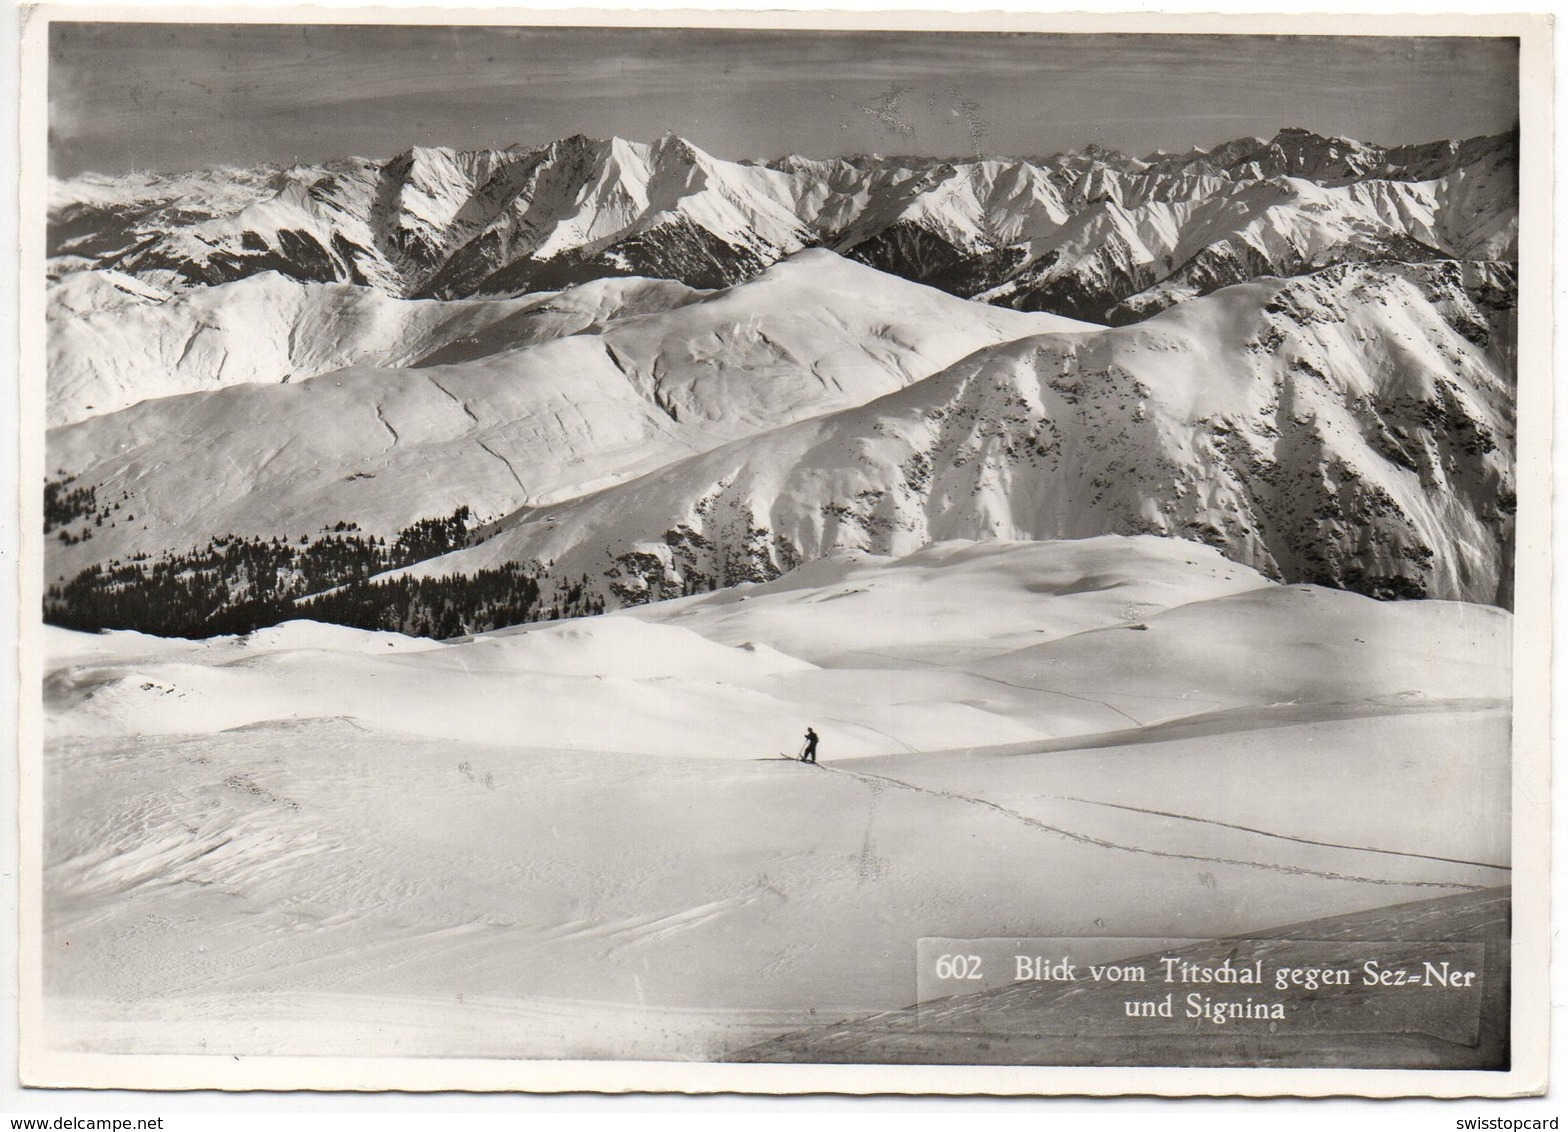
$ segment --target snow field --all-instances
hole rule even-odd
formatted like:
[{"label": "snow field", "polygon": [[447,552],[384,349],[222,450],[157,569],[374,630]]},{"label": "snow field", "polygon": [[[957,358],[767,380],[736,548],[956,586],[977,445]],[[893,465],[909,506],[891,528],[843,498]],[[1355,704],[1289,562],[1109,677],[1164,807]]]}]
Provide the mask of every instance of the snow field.
[{"label": "snow field", "polygon": [[[440,644],[303,623],[207,643],[52,632],[46,793],[46,989],[52,1040],[63,1048],[146,1052],[400,1054],[542,1057],[715,1057],[775,1034],[913,1002],[915,940],[924,935],[1216,936],[1508,882],[1507,614],[1437,601],[1383,605],[1347,593],[1274,585],[1198,546],[1166,540],[1106,538],[1071,543],[940,545],[901,561],[856,554],[813,564],[771,583],[605,616]],[[823,734],[822,767],[786,762],[807,722]]]}]

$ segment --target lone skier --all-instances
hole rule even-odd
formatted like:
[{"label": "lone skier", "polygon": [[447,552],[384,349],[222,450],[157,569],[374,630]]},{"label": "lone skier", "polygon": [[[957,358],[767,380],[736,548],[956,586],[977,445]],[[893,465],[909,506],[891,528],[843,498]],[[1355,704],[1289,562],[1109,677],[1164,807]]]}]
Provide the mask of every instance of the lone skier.
[{"label": "lone skier", "polygon": [[800,760],[813,763],[817,762],[817,756],[818,735],[809,725],[805,734],[805,746]]}]

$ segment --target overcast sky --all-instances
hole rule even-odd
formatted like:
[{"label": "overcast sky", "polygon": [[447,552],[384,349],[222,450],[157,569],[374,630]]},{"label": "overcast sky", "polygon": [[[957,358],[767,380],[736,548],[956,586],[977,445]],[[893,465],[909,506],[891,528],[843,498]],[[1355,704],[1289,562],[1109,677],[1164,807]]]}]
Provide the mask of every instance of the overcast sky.
[{"label": "overcast sky", "polygon": [[542,143],[576,133],[650,141],[670,129],[717,155],[731,158],[848,152],[1043,155],[1093,142],[1141,155],[1157,149],[1181,150],[1295,126],[1389,144],[1491,133],[1511,128],[1517,117],[1517,51],[1513,40],[859,33],[460,27],[56,24],[50,40],[51,166],[57,175],[136,168],[174,170],[221,164],[313,162],[336,156],[388,157],[414,144],[478,147]]}]

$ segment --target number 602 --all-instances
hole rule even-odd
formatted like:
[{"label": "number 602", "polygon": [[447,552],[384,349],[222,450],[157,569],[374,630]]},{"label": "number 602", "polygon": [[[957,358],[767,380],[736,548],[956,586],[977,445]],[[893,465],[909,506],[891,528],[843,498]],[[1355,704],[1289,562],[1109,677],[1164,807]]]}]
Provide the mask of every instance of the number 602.
[{"label": "number 602", "polygon": [[939,979],[978,980],[982,978],[982,958],[977,955],[960,955],[946,954],[939,957],[935,964],[935,976]]}]

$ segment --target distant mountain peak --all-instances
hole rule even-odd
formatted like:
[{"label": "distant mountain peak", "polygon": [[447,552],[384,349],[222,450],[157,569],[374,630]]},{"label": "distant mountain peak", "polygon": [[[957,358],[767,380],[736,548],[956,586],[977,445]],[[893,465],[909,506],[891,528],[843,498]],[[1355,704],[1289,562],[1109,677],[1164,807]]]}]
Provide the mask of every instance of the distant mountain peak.
[{"label": "distant mountain peak", "polygon": [[[172,289],[207,286],[271,269],[302,281],[341,281],[374,286],[394,295],[458,298],[551,290],[605,276],[650,275],[707,288],[737,283],[803,247],[825,245],[881,270],[987,301],[1098,320],[1151,310],[1259,274],[1293,274],[1345,259],[1421,254],[1458,259],[1507,259],[1514,254],[1517,191],[1510,136],[1383,148],[1290,125],[1268,140],[1241,137],[1204,151],[1134,158],[1098,142],[1052,158],[786,157],[763,163],[720,160],[671,130],[648,142],[574,134],[540,146],[469,150],[417,145],[384,162],[119,177],[89,176],[51,184],[51,271],[58,277],[83,268],[112,268]],[[1292,202],[1298,194],[1258,192],[1285,177],[1358,192],[1313,196],[1313,211]],[[1470,169],[1457,192],[1414,188]]]}]

